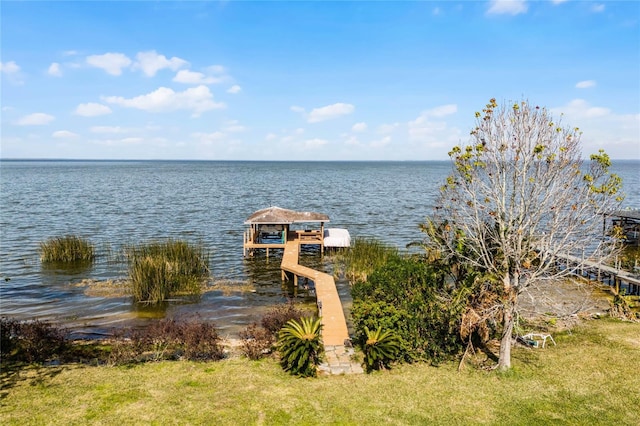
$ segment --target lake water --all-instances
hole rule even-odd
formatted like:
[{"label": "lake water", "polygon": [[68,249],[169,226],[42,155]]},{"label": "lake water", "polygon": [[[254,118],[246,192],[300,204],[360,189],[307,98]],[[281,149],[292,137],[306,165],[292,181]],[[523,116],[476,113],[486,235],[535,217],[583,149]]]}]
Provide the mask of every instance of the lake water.
[{"label": "lake water", "polygon": [[[422,238],[417,226],[431,213],[438,189],[451,169],[450,162],[320,162],[72,161],[1,161],[0,166],[0,315],[25,319],[39,318],[62,323],[79,335],[99,336],[114,327],[142,324],[156,317],[180,317],[195,315],[214,321],[224,334],[233,335],[251,321],[257,320],[266,309],[293,296],[290,288],[282,287],[278,256],[244,259],[242,253],[244,220],[255,211],[270,206],[325,213],[330,217],[329,227],[347,228],[353,237],[374,237],[399,247]],[[126,267],[120,256],[124,246],[169,237],[203,243],[211,252],[211,268],[215,281],[229,281],[229,289],[204,293],[198,300],[175,300],[160,309],[151,309],[133,304],[130,298],[88,296],[85,285],[77,285],[85,279],[105,280],[126,278]],[[80,235],[92,241],[98,249],[98,259],[91,268],[74,271],[45,268],[39,261],[38,244],[48,238],[67,234]],[[640,161],[617,161],[611,169],[623,177],[627,207],[640,208]],[[331,259],[308,253],[302,261],[321,269],[331,271]],[[348,301],[348,283],[338,281],[339,292]],[[298,293],[295,298],[303,303],[313,303],[313,297]]]}]

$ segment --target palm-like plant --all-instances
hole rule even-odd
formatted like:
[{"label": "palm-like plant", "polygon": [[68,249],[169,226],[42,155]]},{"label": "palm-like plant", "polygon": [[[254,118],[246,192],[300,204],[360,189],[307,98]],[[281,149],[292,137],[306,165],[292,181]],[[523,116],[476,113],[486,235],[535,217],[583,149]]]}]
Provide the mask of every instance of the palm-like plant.
[{"label": "palm-like plant", "polygon": [[390,362],[394,361],[400,349],[400,344],[396,335],[391,330],[384,331],[379,326],[376,331],[371,331],[365,326],[366,340],[363,348],[366,367],[367,371],[383,369],[387,368]]},{"label": "palm-like plant", "polygon": [[319,318],[304,317],[297,321],[292,319],[285,324],[278,334],[278,347],[281,358],[281,363],[284,369],[292,374],[304,377],[315,377],[317,373],[317,366],[319,365],[322,353],[322,344],[320,340],[320,334],[322,326]]}]

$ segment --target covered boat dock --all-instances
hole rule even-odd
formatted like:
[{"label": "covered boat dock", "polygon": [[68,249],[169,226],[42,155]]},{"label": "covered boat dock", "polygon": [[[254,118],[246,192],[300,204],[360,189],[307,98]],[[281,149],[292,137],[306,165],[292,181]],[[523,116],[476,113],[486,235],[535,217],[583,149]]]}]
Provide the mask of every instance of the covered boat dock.
[{"label": "covered boat dock", "polygon": [[619,210],[608,213],[607,216],[612,219],[612,225],[620,228],[625,238],[625,243],[636,245],[640,245],[640,210],[634,209],[630,210]]},{"label": "covered boat dock", "polygon": [[350,247],[350,237],[347,229],[331,228],[325,228],[325,224],[329,222],[328,215],[320,213],[304,211],[296,211],[273,206],[268,208],[257,211],[247,218],[244,223],[249,227],[244,231],[243,246],[243,256],[252,255],[256,249],[265,249],[268,257],[270,249],[284,249],[287,243],[293,241],[300,245],[318,245],[322,253],[326,247]]},{"label": "covered boat dock", "polygon": [[244,235],[244,255],[251,254],[257,249],[265,249],[268,257],[269,249],[283,249],[281,268],[283,280],[293,279],[294,285],[298,285],[299,278],[314,281],[318,312],[322,325],[322,337],[326,358],[326,368],[331,374],[362,373],[360,365],[351,361],[353,353],[343,308],[333,276],[299,264],[299,252],[302,245],[319,245],[322,252],[327,247],[350,247],[350,237],[347,229],[325,229],[325,223],[329,222],[329,217],[325,214],[310,212],[298,212],[277,207],[272,207],[255,212],[244,223],[249,226]]}]

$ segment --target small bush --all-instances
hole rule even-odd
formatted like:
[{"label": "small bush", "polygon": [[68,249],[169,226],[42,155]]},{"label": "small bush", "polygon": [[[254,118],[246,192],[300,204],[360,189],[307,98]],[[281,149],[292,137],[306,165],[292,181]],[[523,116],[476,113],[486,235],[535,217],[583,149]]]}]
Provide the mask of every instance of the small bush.
[{"label": "small bush", "polygon": [[16,320],[4,317],[0,317],[0,358],[5,359],[11,356],[17,347],[19,329],[20,323]]},{"label": "small bush", "polygon": [[319,318],[304,317],[300,321],[292,320],[287,323],[280,331],[278,335],[278,347],[281,358],[281,364],[285,370],[294,375],[305,377],[315,377],[317,374],[317,368],[320,363],[323,347],[320,339],[322,326]]},{"label": "small bush", "polygon": [[166,319],[155,322],[145,329],[141,330],[129,330],[116,336],[110,355],[110,362],[114,364],[123,364],[137,362],[184,359],[197,361],[208,360],[221,360],[224,356],[220,338],[214,324],[202,321],[186,321],[182,322],[171,319]]},{"label": "small bush", "polygon": [[282,328],[286,324],[291,320],[300,320],[304,315],[303,311],[296,307],[292,301],[289,303],[278,305],[266,313],[261,320],[262,327],[269,331],[273,336],[277,336],[278,333]]},{"label": "small bush", "polygon": [[49,360],[54,357],[62,355],[67,347],[67,343],[64,330],[46,322],[38,320],[22,322],[2,317],[0,321],[0,338],[2,361],[7,360],[32,363],[33,362],[44,362]]},{"label": "small bush", "polygon": [[365,330],[367,339],[364,345],[363,349],[365,361],[365,365],[368,372],[375,370],[384,369],[388,368],[389,364],[397,359],[397,355],[400,349],[400,345],[397,337],[392,331],[382,331],[382,327],[372,332],[367,327]]},{"label": "small bush", "polygon": [[271,351],[271,349],[274,343],[274,335],[270,331],[256,323],[253,323],[239,333],[242,343],[240,348],[243,355],[252,360],[257,360],[262,358]]},{"label": "small bush", "polygon": [[40,243],[41,261],[47,263],[59,262],[63,263],[78,262],[78,261],[89,262],[93,261],[95,257],[95,248],[88,240],[75,236],[63,236],[48,239],[47,241]]},{"label": "small bush", "polygon": [[223,350],[218,332],[214,324],[207,322],[186,322],[181,325],[180,330],[180,336],[182,341],[183,351],[183,358],[190,360],[196,360],[200,361],[207,360],[221,360],[224,356]]},{"label": "small bush", "polygon": [[132,293],[135,301],[156,304],[161,302],[174,295],[185,294],[199,294],[203,283],[209,276],[208,261],[209,255],[201,245],[192,245],[184,241],[169,240],[165,242],[157,242],[131,247],[127,250],[129,265],[129,277],[132,287]]}]

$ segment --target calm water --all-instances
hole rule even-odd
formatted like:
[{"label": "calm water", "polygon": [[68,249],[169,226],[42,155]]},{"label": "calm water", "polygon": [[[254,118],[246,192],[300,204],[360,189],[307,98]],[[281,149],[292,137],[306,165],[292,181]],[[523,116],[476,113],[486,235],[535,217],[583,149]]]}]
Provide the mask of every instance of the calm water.
[{"label": "calm water", "polygon": [[[371,236],[400,247],[422,238],[417,226],[430,212],[439,187],[450,170],[449,162],[167,162],[133,162],[1,161],[0,166],[0,278],[0,314],[25,319],[38,318],[61,322],[79,334],[98,335],[116,326],[144,323],[150,317],[196,315],[214,321],[223,332],[232,335],[249,322],[258,319],[265,309],[291,296],[290,290],[281,286],[278,257],[272,256],[268,261],[263,257],[245,260],[242,255],[243,222],[253,211],[270,206],[322,212],[331,217],[330,227],[347,228],[353,237]],[[215,279],[243,283],[244,292],[207,292],[197,301],[175,300],[161,310],[151,310],[134,305],[128,297],[90,297],[85,294],[85,287],[76,285],[86,278],[104,280],[126,278],[126,267],[117,259],[124,245],[168,237],[180,238],[202,243],[211,250],[211,268]],[[91,240],[99,250],[97,262],[89,270],[69,271],[43,268],[38,257],[38,244],[48,238],[66,234],[81,235]],[[614,171],[623,177],[628,207],[640,208],[640,161],[614,162]],[[328,271],[332,267],[329,260],[310,254],[303,260]],[[339,292],[348,299],[348,284],[339,281]],[[300,293],[296,299],[312,304],[313,298]]]}]

